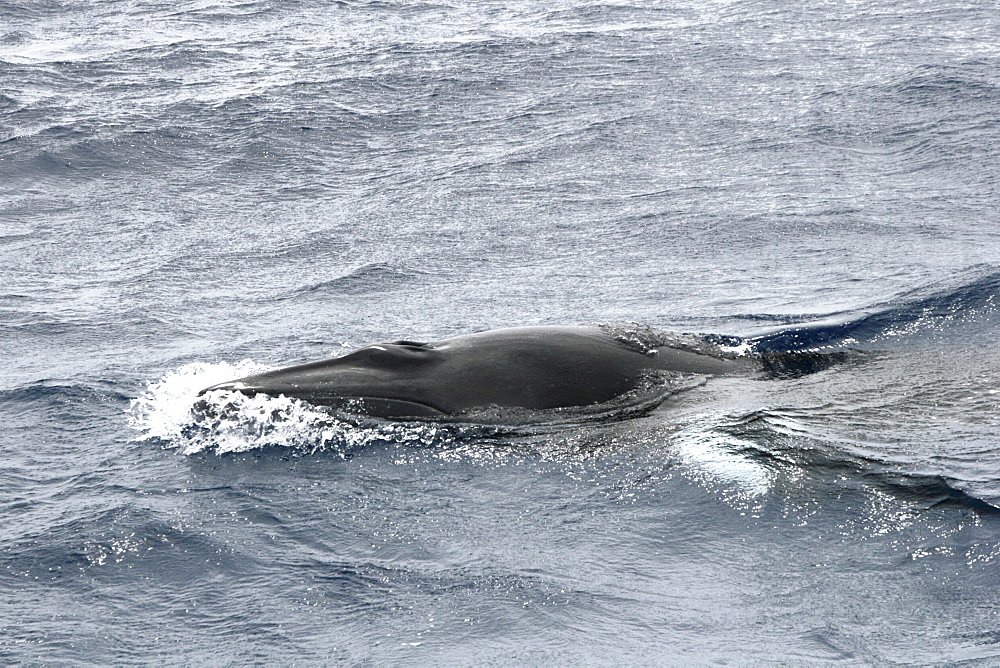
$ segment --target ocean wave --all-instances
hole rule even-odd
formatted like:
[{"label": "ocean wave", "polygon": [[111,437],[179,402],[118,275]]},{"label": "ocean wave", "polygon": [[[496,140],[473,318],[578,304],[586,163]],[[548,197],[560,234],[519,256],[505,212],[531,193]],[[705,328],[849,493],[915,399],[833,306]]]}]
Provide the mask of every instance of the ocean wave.
[{"label": "ocean wave", "polygon": [[[948,476],[944,472],[934,473],[915,470],[915,462],[882,456],[870,448],[864,453],[849,447],[851,439],[838,439],[834,434],[818,432],[814,424],[815,416],[809,411],[761,409],[742,415],[721,416],[702,421],[696,430],[701,442],[710,444],[703,455],[707,471],[745,482],[750,489],[767,489],[766,482],[778,473],[790,479],[806,476],[827,485],[859,485],[888,494],[904,502],[915,512],[952,506],[1000,517],[1000,506],[994,500],[979,496],[968,490],[965,482]],[[684,450],[693,461],[699,461],[689,446]],[[754,465],[762,468],[756,472]]]},{"label": "ocean wave", "polygon": [[161,578],[173,573],[176,586],[186,586],[191,569],[224,562],[233,570],[246,569],[248,557],[233,559],[231,550],[194,527],[187,528],[171,525],[151,510],[120,499],[105,499],[98,508],[94,504],[61,513],[45,520],[33,517],[32,530],[17,536],[8,536],[5,542],[4,568],[0,570],[6,578],[37,579],[50,582],[72,580],[109,568],[147,571]]},{"label": "ocean wave", "polygon": [[1000,83],[997,79],[995,69],[984,62],[969,62],[959,65],[924,65],[916,69],[901,79],[883,86],[882,90],[886,93],[899,98],[901,102],[938,108],[942,105],[957,104],[968,105],[1000,103]]},{"label": "ocean wave", "polygon": [[[954,276],[947,280],[921,287],[869,308],[837,313],[813,322],[808,322],[752,337],[750,343],[756,352],[820,351],[835,348],[855,347],[880,349],[912,345],[929,337],[938,341],[969,342],[969,331],[990,330],[1000,311],[1000,273],[992,266],[979,266]],[[755,314],[750,319],[763,317]],[[763,316],[772,319],[780,316]]]},{"label": "ocean wave", "polygon": [[355,295],[389,291],[401,289],[425,282],[428,273],[424,271],[397,268],[383,263],[370,263],[357,268],[342,276],[298,289],[298,294],[338,294]]},{"label": "ocean wave", "polygon": [[50,411],[55,407],[61,405],[78,405],[84,403],[110,403],[127,402],[132,398],[119,390],[115,384],[107,382],[93,381],[86,383],[74,383],[57,380],[41,380],[30,384],[6,390],[0,390],[0,399],[7,407],[11,414],[19,412],[32,412],[40,410]]}]

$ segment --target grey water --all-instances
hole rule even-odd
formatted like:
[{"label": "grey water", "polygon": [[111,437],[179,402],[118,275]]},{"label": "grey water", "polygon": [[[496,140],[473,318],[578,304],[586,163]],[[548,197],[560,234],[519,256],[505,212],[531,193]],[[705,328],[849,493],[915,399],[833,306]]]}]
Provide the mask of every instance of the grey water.
[{"label": "grey water", "polygon": [[[147,664],[598,665],[759,664],[997,665],[1000,654],[1000,16],[993,2],[900,0],[827,3],[577,0],[456,2],[360,0],[320,3],[268,0],[6,0],[0,4],[0,468],[0,662],[33,665]],[[626,321],[673,331],[740,337],[749,351],[848,352],[842,362],[810,374],[713,379],[638,417],[531,429],[341,420],[287,399],[259,399],[227,423],[200,424],[189,410],[199,388],[256,370],[318,359],[384,339],[428,340],[504,326]]]}]

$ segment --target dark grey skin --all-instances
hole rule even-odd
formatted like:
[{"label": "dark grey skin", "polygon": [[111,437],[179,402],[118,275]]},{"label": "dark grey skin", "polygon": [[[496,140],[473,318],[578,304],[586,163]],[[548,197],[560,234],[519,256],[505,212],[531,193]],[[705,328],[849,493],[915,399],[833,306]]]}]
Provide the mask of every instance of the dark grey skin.
[{"label": "dark grey skin", "polygon": [[315,405],[345,407],[375,417],[394,419],[418,419],[447,420],[476,409],[492,406],[538,410],[602,404],[635,389],[649,372],[668,371],[712,375],[746,373],[747,363],[666,346],[643,352],[622,342],[595,326],[561,327],[552,326],[499,329],[427,343],[400,341],[372,345],[340,357],[276,370],[215,385],[201,392],[234,391],[249,395],[263,394],[299,398]]}]

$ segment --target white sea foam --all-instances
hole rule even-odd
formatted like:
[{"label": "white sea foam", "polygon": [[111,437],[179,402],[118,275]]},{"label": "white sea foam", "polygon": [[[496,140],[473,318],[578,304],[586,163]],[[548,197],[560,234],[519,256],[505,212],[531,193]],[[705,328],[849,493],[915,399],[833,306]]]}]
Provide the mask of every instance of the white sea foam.
[{"label": "white sea foam", "polygon": [[752,342],[743,339],[739,344],[733,345],[719,345],[719,349],[725,354],[735,357],[741,357],[749,355],[754,352]]},{"label": "white sea foam", "polygon": [[249,360],[234,364],[223,362],[213,364],[205,363],[191,363],[169,372],[160,379],[147,383],[147,390],[131,402],[129,412],[129,426],[142,432],[142,437],[169,440],[180,437],[185,427],[191,424],[191,408],[197,398],[198,392],[203,388],[235,378],[265,371],[269,368]]},{"label": "white sea foam", "polygon": [[189,455],[210,450],[220,454],[242,452],[268,447],[285,447],[307,452],[330,450],[344,454],[375,442],[405,443],[411,445],[432,445],[453,441],[455,429],[429,423],[388,423],[340,415],[293,398],[262,395],[252,396],[220,391],[197,396],[201,389],[233,378],[268,371],[268,367],[246,360],[239,363],[192,363],[169,372],[162,378],[148,383],[146,391],[132,401],[128,412],[130,426],[141,433],[140,439],[159,439]]}]

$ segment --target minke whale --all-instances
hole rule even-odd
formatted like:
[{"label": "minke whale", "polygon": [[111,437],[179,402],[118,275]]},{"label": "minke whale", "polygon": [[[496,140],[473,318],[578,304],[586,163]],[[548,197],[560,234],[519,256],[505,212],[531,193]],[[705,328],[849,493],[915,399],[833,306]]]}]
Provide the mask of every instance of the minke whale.
[{"label": "minke whale", "polygon": [[691,335],[667,335],[645,327],[598,325],[590,326],[536,326],[499,329],[428,342],[402,340],[371,345],[342,356],[235,379],[206,388],[199,394],[224,391],[251,395],[287,396],[320,406],[328,406],[379,418],[403,420],[456,420],[485,408],[544,410],[600,405],[639,389],[651,377],[661,374],[714,376],[745,373],[754,366],[746,359],[723,354],[718,346],[697,344]]}]

